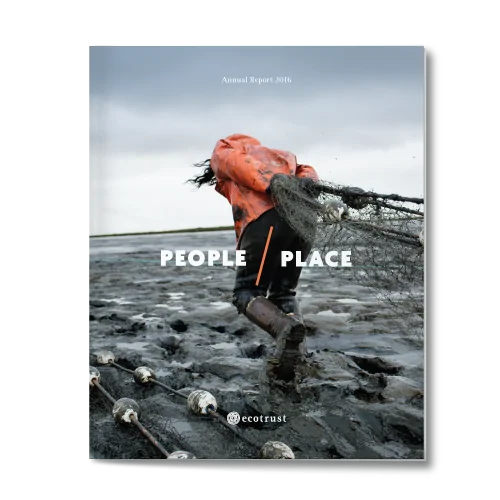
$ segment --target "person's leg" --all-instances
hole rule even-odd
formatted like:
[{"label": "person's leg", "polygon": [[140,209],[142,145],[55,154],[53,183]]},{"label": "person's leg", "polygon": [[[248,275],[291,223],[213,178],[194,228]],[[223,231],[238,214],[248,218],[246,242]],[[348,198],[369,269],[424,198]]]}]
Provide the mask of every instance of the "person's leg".
[{"label": "person's leg", "polygon": [[296,298],[296,288],[303,268],[296,265],[296,252],[300,251],[302,261],[306,260],[313,246],[298,236],[296,236],[286,250],[292,251],[294,256],[292,260],[286,263],[286,267],[279,267],[272,277],[268,295],[268,299],[274,303],[278,307],[287,314],[300,314],[299,307]]},{"label": "person's leg", "polygon": [[[280,217],[276,210],[271,209],[247,227],[242,237],[240,248],[246,251],[245,258],[246,266],[238,268],[233,296],[233,305],[252,322],[267,332],[276,340],[277,346],[275,357],[275,372],[278,377],[284,380],[292,380],[295,375],[295,368],[298,361],[304,356],[301,348],[305,335],[305,328],[303,324],[292,316],[286,314],[266,298],[267,291],[273,279],[274,274],[278,271],[281,264],[281,251],[289,247],[295,235],[288,224]],[[273,230],[258,286],[256,283],[271,225]]]},{"label": "person's leg", "polygon": [[[279,270],[282,249],[287,248],[294,236],[286,222],[279,215],[274,208],[264,213],[256,220],[249,224],[243,233],[239,248],[245,251],[245,266],[237,267],[235,283],[233,294],[233,303],[237,308],[239,313],[244,314],[248,304],[252,299],[258,296],[265,296],[275,273]],[[257,280],[271,225],[273,230],[263,268],[257,285]]]}]

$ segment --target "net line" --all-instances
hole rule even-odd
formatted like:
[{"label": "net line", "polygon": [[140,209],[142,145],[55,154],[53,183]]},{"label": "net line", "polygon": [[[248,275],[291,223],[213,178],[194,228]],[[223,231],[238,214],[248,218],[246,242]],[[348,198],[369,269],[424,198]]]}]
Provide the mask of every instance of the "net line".
[{"label": "net line", "polygon": [[348,186],[343,186],[321,180],[311,188],[305,189],[301,179],[289,176],[276,176],[273,180],[271,190],[276,209],[287,222],[302,238],[323,255],[333,251],[351,251],[351,267],[335,267],[325,266],[325,275],[343,278],[372,289],[378,298],[387,303],[401,320],[409,321],[419,328],[423,327],[424,249],[424,198],[406,197],[395,194],[382,194]]}]

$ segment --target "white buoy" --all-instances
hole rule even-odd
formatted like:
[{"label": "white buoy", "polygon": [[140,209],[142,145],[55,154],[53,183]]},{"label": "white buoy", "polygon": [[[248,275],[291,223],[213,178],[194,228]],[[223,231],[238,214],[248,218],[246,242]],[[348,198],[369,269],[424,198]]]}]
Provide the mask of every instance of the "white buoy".
[{"label": "white buoy", "polygon": [[151,380],[156,378],[155,372],[150,368],[148,367],[143,366],[135,369],[133,377],[134,377],[134,381],[139,384],[142,385],[148,384]]},{"label": "white buoy", "polygon": [[92,388],[94,385],[94,380],[98,382],[99,384],[100,380],[100,374],[98,370],[94,367],[90,366],[89,369],[89,384]]},{"label": "white buoy", "polygon": [[347,218],[349,214],[348,207],[343,203],[334,199],[323,204],[323,215],[325,219],[332,222],[335,221],[339,221]]},{"label": "white buoy", "polygon": [[215,398],[210,392],[202,390],[194,391],[188,396],[187,403],[188,408],[195,413],[200,414],[207,414],[209,409],[216,411],[217,407],[217,403]]},{"label": "white buoy", "polygon": [[266,459],[295,459],[295,456],[292,450],[285,444],[281,442],[275,441],[268,441],[262,446],[261,451],[261,458]]},{"label": "white buoy", "polygon": [[179,450],[179,451],[172,452],[167,458],[168,459],[196,459],[196,458],[192,453],[184,451]]},{"label": "white buoy", "polygon": [[115,357],[113,353],[109,351],[100,351],[96,353],[96,359],[98,364],[103,365],[109,365],[110,363],[115,361]]},{"label": "white buoy", "polygon": [[131,417],[135,417],[138,421],[140,414],[140,408],[138,404],[134,400],[127,398],[122,398],[117,400],[113,407],[112,413],[114,418],[116,422],[123,423],[132,423]]}]

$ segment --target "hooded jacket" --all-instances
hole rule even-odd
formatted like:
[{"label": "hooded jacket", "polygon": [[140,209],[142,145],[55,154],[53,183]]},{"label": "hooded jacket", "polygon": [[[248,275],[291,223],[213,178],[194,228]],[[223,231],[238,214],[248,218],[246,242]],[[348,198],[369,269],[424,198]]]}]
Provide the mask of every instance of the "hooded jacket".
[{"label": "hooded jacket", "polygon": [[274,207],[272,199],[266,191],[270,184],[271,178],[276,174],[284,174],[299,177],[308,177],[317,182],[318,175],[312,166],[297,164],[296,156],[289,152],[265,147],[255,138],[240,134],[234,134],[217,142],[212,155],[210,165],[216,176],[215,189],[228,200],[232,207],[238,249],[243,233],[248,224],[270,209]]}]

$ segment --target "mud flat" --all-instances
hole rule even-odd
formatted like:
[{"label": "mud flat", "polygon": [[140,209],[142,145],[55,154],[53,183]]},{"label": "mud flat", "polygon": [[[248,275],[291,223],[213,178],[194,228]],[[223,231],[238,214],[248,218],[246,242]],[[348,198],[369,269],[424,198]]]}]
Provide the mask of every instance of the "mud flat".
[{"label": "mud flat", "polygon": [[[286,422],[240,422],[239,430],[256,445],[271,440],[282,441],[292,448],[297,459],[424,459],[424,395],[423,391],[424,345],[421,325],[401,322],[391,307],[377,299],[376,292],[346,280],[330,276],[324,268],[304,268],[299,290],[299,298],[307,327],[308,361],[298,378],[296,390],[291,394],[263,386],[262,377],[266,357],[273,349],[273,340],[238,313],[230,303],[235,270],[223,266],[177,267],[160,265],[160,250],[234,250],[234,237],[231,231],[220,232],[99,238],[90,240],[90,336],[89,363],[95,365],[95,352],[104,349],[113,351],[117,362],[130,369],[146,365],[154,369],[160,381],[186,394],[195,389],[206,389],[216,396],[222,415],[235,410],[242,416],[286,416]],[[189,412],[183,399],[157,386],[145,387],[135,384],[131,375],[115,368],[97,366],[101,374],[102,384],[115,398],[131,397],[141,405],[143,422],[168,451],[187,450],[200,459],[237,459],[258,458],[258,450],[208,416],[199,416]],[[111,404],[94,390],[90,390],[90,455],[94,458],[162,458],[158,451],[132,428],[115,425],[111,415]]]}]

